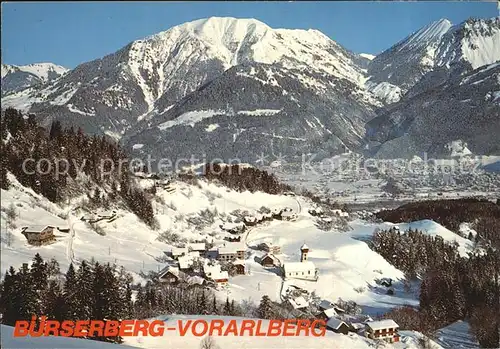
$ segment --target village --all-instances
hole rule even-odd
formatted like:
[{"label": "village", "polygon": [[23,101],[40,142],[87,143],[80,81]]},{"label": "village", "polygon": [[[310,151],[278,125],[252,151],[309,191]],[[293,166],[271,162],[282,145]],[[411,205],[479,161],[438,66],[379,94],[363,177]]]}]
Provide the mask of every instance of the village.
[{"label": "village", "polygon": [[[354,333],[375,340],[380,340],[391,343],[401,341],[398,332],[399,325],[391,319],[375,321],[370,317],[362,314],[354,315],[337,304],[326,299],[322,299],[315,303],[312,296],[308,291],[287,282],[295,280],[315,282],[320,278],[320,271],[308,257],[311,249],[305,242],[300,247],[300,259],[297,261],[281,262],[281,247],[271,242],[263,242],[255,246],[248,246],[241,236],[248,236],[249,229],[266,220],[278,219],[287,220],[294,220],[297,216],[292,209],[286,208],[268,213],[245,217],[244,224],[220,227],[238,237],[227,238],[225,242],[216,246],[210,246],[203,242],[190,243],[182,247],[174,247],[164,253],[168,257],[167,264],[158,274],[158,281],[173,285],[180,285],[208,287],[220,290],[228,289],[230,277],[249,274],[246,261],[249,254],[249,248],[259,251],[258,263],[267,270],[280,276],[283,280],[282,299],[285,303],[297,311],[306,314],[306,310],[315,309],[315,317],[324,320],[329,331],[346,335]],[[308,211],[311,215],[325,218],[320,207]],[[392,279],[383,279],[381,285],[390,288],[392,283]],[[346,218],[347,213],[336,209],[335,215]]]},{"label": "village", "polygon": [[[355,315],[343,309],[343,305],[326,299],[314,300],[312,294],[306,290],[293,284],[293,280],[300,280],[315,283],[322,276],[313,261],[309,260],[309,252],[315,248],[304,241],[296,253],[301,256],[294,260],[284,262],[281,245],[272,239],[251,245],[247,244],[247,239],[253,230],[274,220],[292,222],[296,221],[300,212],[289,207],[283,207],[256,211],[246,215],[237,220],[222,222],[219,227],[223,240],[209,242],[205,240],[174,244],[164,252],[163,261],[166,265],[158,271],[157,276],[159,282],[180,287],[202,287],[217,290],[228,290],[231,278],[237,276],[251,277],[248,259],[253,256],[263,269],[282,278],[281,301],[296,311],[305,315],[313,313],[315,317],[322,319],[326,322],[327,329],[336,333],[346,334],[355,333],[373,339],[378,339],[390,342],[398,342],[400,339],[397,331],[398,325],[390,319],[375,321],[367,315]],[[28,244],[35,246],[49,245],[55,242],[60,233],[69,233],[71,228],[51,226],[30,226],[22,228],[22,234],[26,237]],[[326,213],[321,206],[313,206],[306,211],[318,221],[326,223],[349,218],[349,214],[339,209],[327,209]],[[83,215],[80,220],[89,224],[114,222],[118,217],[115,211],[110,212],[90,213]],[[390,287],[391,280],[385,281],[384,286]]]}]

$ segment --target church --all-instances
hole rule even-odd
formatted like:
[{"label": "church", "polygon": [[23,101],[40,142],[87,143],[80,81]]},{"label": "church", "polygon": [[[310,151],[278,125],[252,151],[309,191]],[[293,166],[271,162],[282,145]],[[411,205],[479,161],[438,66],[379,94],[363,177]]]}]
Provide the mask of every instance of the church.
[{"label": "church", "polygon": [[309,250],[308,246],[305,244],[300,247],[301,257],[300,262],[288,262],[283,264],[282,268],[282,272],[285,279],[298,279],[311,280],[316,281],[318,278],[318,270],[315,266],[313,262],[308,261],[308,256]]}]

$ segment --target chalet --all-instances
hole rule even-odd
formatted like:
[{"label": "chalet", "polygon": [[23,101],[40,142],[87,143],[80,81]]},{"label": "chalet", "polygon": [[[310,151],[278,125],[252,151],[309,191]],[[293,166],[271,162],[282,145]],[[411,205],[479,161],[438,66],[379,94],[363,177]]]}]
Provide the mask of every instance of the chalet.
[{"label": "chalet", "polygon": [[333,317],[337,317],[338,315],[334,308],[328,308],[330,309],[326,309],[321,312],[318,317],[322,319],[327,320]]},{"label": "chalet", "polygon": [[53,226],[34,226],[30,227],[22,227],[22,233],[26,238],[29,244],[36,246],[46,245],[55,242],[56,240],[54,233],[55,227]]},{"label": "chalet", "polygon": [[233,260],[232,265],[237,275],[245,275],[245,262],[242,260],[238,259],[234,261]]},{"label": "chalet", "polygon": [[242,243],[225,243],[224,245],[218,248],[218,252],[217,259],[220,261],[224,262],[233,261],[237,259],[244,259],[245,257],[245,253],[246,249],[244,244]]},{"label": "chalet", "polygon": [[177,284],[181,279],[181,273],[179,269],[180,268],[169,266],[168,266],[159,272],[158,276],[158,280],[161,282],[172,284]]},{"label": "chalet", "polygon": [[336,333],[341,333],[345,335],[347,335],[350,329],[350,327],[343,321],[337,318],[333,317],[332,317],[327,320],[326,325],[327,329],[328,329]]},{"label": "chalet", "polygon": [[365,333],[366,337],[376,340],[381,339],[390,342],[390,343],[395,342],[399,342],[398,325],[394,320],[390,319],[384,319],[386,320],[374,321],[366,322],[365,327]]},{"label": "chalet", "polygon": [[392,285],[392,279],[390,278],[382,278],[380,281],[380,285],[381,285],[385,287],[391,287]]},{"label": "chalet", "polygon": [[343,211],[339,209],[334,209],[332,212],[333,214],[338,216],[341,217],[348,217],[349,215],[348,213]]},{"label": "chalet", "polygon": [[260,264],[265,267],[275,267],[280,265],[279,260],[272,254],[268,253],[262,257],[260,261]]},{"label": "chalet", "polygon": [[221,269],[221,265],[219,264],[209,265],[211,264],[205,264],[203,268],[203,270],[205,277],[212,281],[218,286],[223,286],[227,285],[229,277],[229,275],[227,271],[222,271]]}]

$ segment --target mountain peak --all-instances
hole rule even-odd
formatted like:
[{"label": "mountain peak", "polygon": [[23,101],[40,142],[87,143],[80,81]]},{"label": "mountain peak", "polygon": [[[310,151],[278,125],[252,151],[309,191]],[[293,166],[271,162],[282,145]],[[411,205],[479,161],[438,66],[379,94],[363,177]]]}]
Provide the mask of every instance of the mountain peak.
[{"label": "mountain peak", "polygon": [[427,25],[418,30],[402,41],[400,43],[399,50],[422,46],[427,46],[440,40],[445,33],[449,31],[453,24],[448,20],[443,18]]}]

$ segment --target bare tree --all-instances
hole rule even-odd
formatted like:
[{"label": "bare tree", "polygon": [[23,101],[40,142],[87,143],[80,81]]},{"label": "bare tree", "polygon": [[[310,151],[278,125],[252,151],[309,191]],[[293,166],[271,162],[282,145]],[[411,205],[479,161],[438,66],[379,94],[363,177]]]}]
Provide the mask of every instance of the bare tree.
[{"label": "bare tree", "polygon": [[214,338],[210,336],[205,336],[207,337],[204,337],[200,344],[200,349],[220,349],[220,348],[216,343]]}]

